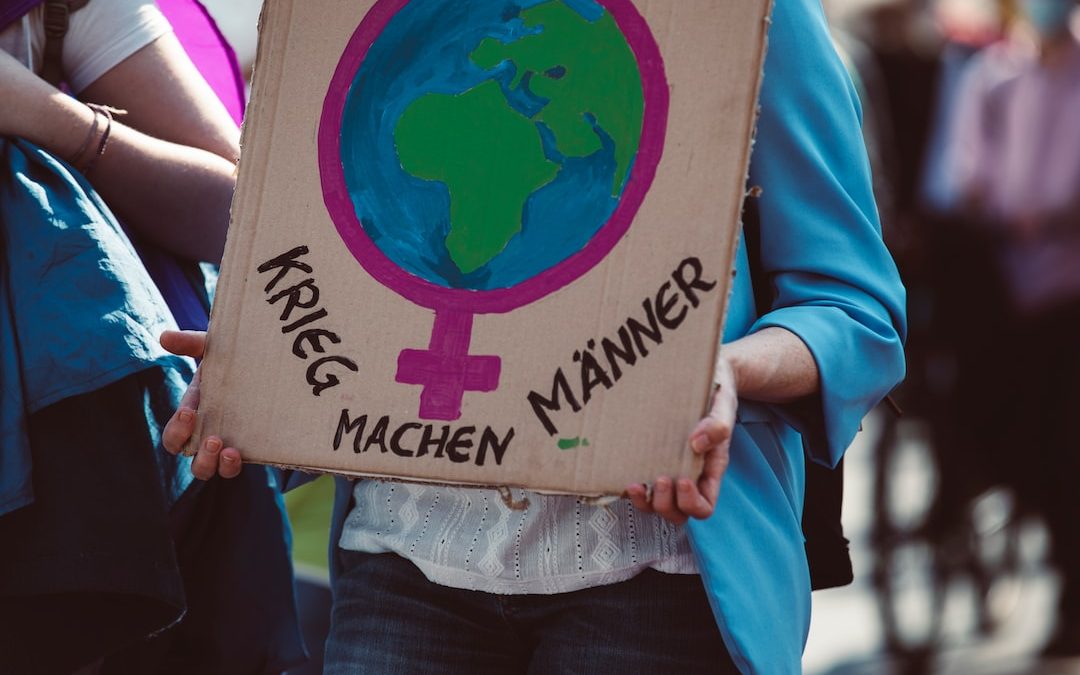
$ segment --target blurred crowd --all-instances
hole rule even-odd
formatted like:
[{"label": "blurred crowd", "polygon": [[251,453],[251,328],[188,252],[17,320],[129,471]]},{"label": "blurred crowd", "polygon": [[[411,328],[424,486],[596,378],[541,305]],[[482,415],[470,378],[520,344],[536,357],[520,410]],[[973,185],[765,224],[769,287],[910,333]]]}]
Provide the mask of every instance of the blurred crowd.
[{"label": "blurred crowd", "polygon": [[[1009,494],[1007,522],[1039,520],[1051,536],[1050,562],[1061,577],[1054,632],[1042,648],[1047,656],[1080,656],[1080,489],[1080,449],[1070,417],[1080,406],[1080,131],[1080,11],[1077,0],[832,0],[837,40],[862,99],[864,129],[886,241],[897,260],[909,295],[908,379],[895,396],[905,417],[924,424],[935,478],[929,505],[915,528],[891,519],[886,498],[893,470],[889,460],[899,418],[890,417],[879,444],[873,541],[879,561],[872,575],[886,615],[891,612],[889,559],[907,542],[917,538],[932,548],[930,587],[958,570],[971,577],[978,592],[988,594],[993,578],[1011,565],[1008,547],[993,561],[980,546],[974,507],[989,490]],[[140,626],[121,626],[139,635],[156,634],[185,615],[187,624],[158,642],[163,654],[136,653],[142,664],[189,652],[185,640],[199,640],[203,651],[224,664],[217,648],[283,668],[300,660],[300,642],[278,626],[229,613],[267,614],[257,602],[218,603],[218,586],[260,597],[273,587],[293,612],[287,553],[277,528],[263,550],[252,533],[240,548],[259,563],[246,567],[191,553],[225,540],[228,526],[249,532],[248,525],[209,517],[211,507],[253,518],[254,509],[225,508],[262,499],[262,521],[281,529],[277,496],[265,474],[248,469],[242,486],[203,488],[199,510],[179,500],[185,486],[168,484],[178,495],[153,493],[155,529],[160,535],[166,592]],[[88,147],[97,150],[83,170],[102,183],[116,175],[132,186],[138,165],[124,158],[142,156],[138,109],[154,98],[177,127],[155,130],[174,145],[158,163],[190,181],[202,175],[180,160],[201,157],[202,174],[224,178],[221,214],[232,188],[232,163],[239,151],[235,122],[207,91],[188,92],[174,83],[192,79],[190,72],[171,77],[183,44],[145,52],[145,71],[172,84],[149,87],[113,80],[129,98],[103,99],[134,111],[121,119],[118,109],[73,107],[82,117],[65,149],[79,161]],[[21,631],[54,635],[56,613],[67,617],[86,645],[73,642],[56,659],[65,673],[112,648],[77,611],[100,609],[101,597],[79,595],[79,604],[62,612],[21,598],[0,624],[0,647],[18,644]],[[311,493],[294,492],[288,505],[297,537],[293,557],[325,560],[330,485],[324,481]],[[105,473],[113,441],[95,407],[79,413],[97,424],[89,441],[65,408],[61,422],[41,416],[30,431],[73,428],[54,444],[79,449],[90,472]],[[155,459],[163,412],[141,408],[160,388],[171,413],[183,388],[130,378],[129,406],[137,420],[115,419],[118,429],[151,429],[136,451]],[[218,0],[206,3],[236,48],[245,73],[252,62],[258,0]],[[58,483],[54,489],[77,510],[55,514],[58,551],[78,553],[70,538],[91,531],[86,499]],[[886,618],[886,645],[896,653],[933,648],[934,640],[910,643]],[[6,541],[30,541],[29,533],[52,532],[38,521],[7,519]],[[126,546],[137,526],[99,508],[114,540]],[[82,470],[65,469],[65,478],[99,501],[114,492],[83,479]],[[197,301],[198,317],[180,327],[206,327],[205,285],[199,277],[198,298],[153,298],[161,302]],[[107,594],[124,596],[116,612],[134,624],[139,618],[128,603],[136,593],[117,581]],[[328,618],[327,596],[307,613],[302,584],[299,593],[306,629]],[[69,177],[70,202],[85,210],[90,183]],[[144,466],[147,486],[176,469],[156,459]],[[101,231],[120,231],[119,223],[94,201]],[[143,582],[102,557],[109,575],[132,585]],[[174,361],[151,343],[152,363],[168,375]],[[264,657],[258,635],[283,635],[273,656]],[[220,137],[181,123],[216,119]],[[121,211],[142,191],[128,187],[113,200]],[[123,548],[116,556],[141,571],[151,566]],[[109,413],[122,408],[111,399],[84,399]],[[942,608],[932,603],[926,621],[934,634]],[[55,573],[55,577],[89,576],[87,562],[79,557],[79,575]],[[307,641],[317,645],[327,630],[320,624]],[[116,503],[116,515],[137,512],[126,501]],[[210,644],[206,636],[229,634],[229,644]],[[21,33],[10,42],[20,48],[34,42]],[[235,580],[218,574],[222,568],[240,569]],[[173,552],[173,537],[194,542]],[[219,218],[217,235],[223,243],[225,221]],[[160,36],[146,34],[139,50]],[[34,2],[8,2],[23,11]],[[221,247],[200,257],[214,261]]]},{"label": "blurred crowd", "polygon": [[[1051,537],[1051,560],[1062,580],[1055,633],[1043,649],[1047,655],[1080,655],[1080,492],[1073,486],[1080,473],[1080,449],[1070,416],[1080,405],[1080,44],[1080,13],[1074,0],[900,0],[863,4],[839,21],[837,42],[846,55],[864,102],[864,123],[886,239],[898,261],[909,295],[909,378],[897,394],[908,416],[926,422],[938,481],[922,534],[944,547],[943,532],[962,526],[971,501],[990,488],[1007,490],[1015,502],[1014,516],[1041,518]],[[878,526],[877,547],[890,545]],[[850,3],[839,3],[833,10],[851,10]]]}]

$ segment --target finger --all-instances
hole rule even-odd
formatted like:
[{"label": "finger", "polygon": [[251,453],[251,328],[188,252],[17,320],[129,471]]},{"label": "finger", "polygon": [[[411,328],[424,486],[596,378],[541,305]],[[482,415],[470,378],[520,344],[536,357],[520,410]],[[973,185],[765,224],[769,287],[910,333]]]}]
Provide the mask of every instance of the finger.
[{"label": "finger", "polygon": [[667,477],[659,477],[656,482],[653,495],[652,506],[656,513],[660,515],[667,520],[676,524],[681,524],[687,521],[686,515],[679,511],[676,504],[675,489],[671,479]]},{"label": "finger", "polygon": [[163,431],[162,442],[165,449],[172,454],[176,454],[181,451],[184,445],[190,438],[194,432],[196,420],[196,413],[194,409],[187,407],[180,407],[173,415],[167,423]]},{"label": "finger", "polygon": [[183,396],[177,410],[167,423],[163,431],[163,445],[167,451],[173,454],[180,452],[193,434],[197,417],[197,409],[199,405],[201,374],[197,369],[195,374]]},{"label": "finger", "polygon": [[230,447],[222,450],[220,454],[220,459],[218,472],[221,477],[228,479],[234,478],[241,473],[242,466],[242,462],[240,454],[236,449]]},{"label": "finger", "polygon": [[692,480],[683,478],[678,481],[676,487],[676,504],[679,511],[689,517],[701,519],[707,518],[712,514],[714,507],[701,493],[698,488]]},{"label": "finger", "polygon": [[214,476],[218,469],[219,455],[223,446],[221,439],[215,436],[210,436],[204,440],[192,463],[191,468],[193,475],[200,480],[208,480]]},{"label": "finger", "polygon": [[730,440],[720,444],[706,456],[702,473],[697,483],[697,489],[706,501],[714,507],[717,502],[723,477],[728,467],[730,459]]},{"label": "finger", "polygon": [[702,455],[730,439],[734,426],[737,402],[733,398],[719,390],[714,398],[713,405],[708,415],[699,422],[690,436],[690,445],[695,453]]},{"label": "finger", "polygon": [[206,333],[202,331],[173,331],[169,330],[162,333],[159,339],[160,344],[168,351],[174,354],[196,358],[202,358],[205,350]]},{"label": "finger", "polygon": [[186,407],[194,410],[198,409],[200,401],[201,383],[201,369],[196,369],[195,373],[184,394],[180,403],[180,407]]},{"label": "finger", "polygon": [[648,487],[642,484],[634,484],[626,487],[626,495],[634,506],[639,510],[648,513],[652,513],[653,509],[649,500]]}]

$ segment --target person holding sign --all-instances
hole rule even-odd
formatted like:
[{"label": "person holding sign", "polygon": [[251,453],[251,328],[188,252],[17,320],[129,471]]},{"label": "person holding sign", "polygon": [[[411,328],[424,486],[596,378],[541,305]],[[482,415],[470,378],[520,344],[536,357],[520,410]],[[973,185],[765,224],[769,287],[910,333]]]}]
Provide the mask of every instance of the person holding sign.
[{"label": "person holding sign", "polygon": [[[340,479],[332,533],[335,605],[326,661],[328,673],[725,672],[797,673],[809,624],[810,584],[800,522],[806,444],[811,462],[836,465],[865,415],[903,377],[904,293],[896,269],[881,240],[854,89],[832,45],[820,4],[815,0],[779,0],[773,16],[750,181],[760,188],[761,241],[755,262],[764,275],[751,280],[749,252],[741,246],[710,413],[690,432],[686,449],[705,460],[699,476],[657,476],[650,486],[627,485],[626,498],[600,506],[572,497],[513,492],[514,511],[496,491]],[[242,451],[211,435],[199,447],[192,469],[202,478],[238,475]],[[195,386],[165,432],[165,446],[176,453],[194,432],[200,393]],[[166,333],[161,343],[176,353],[201,356],[205,338],[199,333]],[[773,291],[771,308],[758,315],[752,284],[768,284]],[[426,175],[440,168],[409,161],[409,167]],[[430,105],[460,105],[464,102],[431,99]],[[462,261],[478,251],[461,249]]]}]

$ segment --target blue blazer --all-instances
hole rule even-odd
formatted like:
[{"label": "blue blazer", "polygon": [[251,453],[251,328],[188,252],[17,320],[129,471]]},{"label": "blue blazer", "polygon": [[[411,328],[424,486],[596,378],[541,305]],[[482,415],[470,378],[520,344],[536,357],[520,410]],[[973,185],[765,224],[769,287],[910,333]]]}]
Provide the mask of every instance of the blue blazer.
[{"label": "blue blazer", "polygon": [[690,523],[692,542],[725,643],[742,673],[798,673],[810,619],[810,585],[801,526],[804,485],[804,440],[810,459],[833,467],[857,433],[861,419],[904,377],[905,296],[895,264],[883,244],[861,127],[861,109],[853,86],[832,44],[819,0],[776,0],[760,99],[760,116],[750,175],[751,185],[760,186],[761,262],[765,278],[754,281],[771,284],[775,301],[764,317],[756,314],[745,246],[739,249],[725,342],[773,325],[798,334],[814,356],[820,373],[821,393],[811,399],[787,406],[741,402],[728,468],[713,517]]},{"label": "blue blazer", "polygon": [[[743,400],[730,450],[730,462],[713,517],[690,523],[691,540],[724,642],[742,673],[799,673],[810,617],[810,584],[801,525],[804,484],[804,440],[811,460],[834,466],[852,440],[863,417],[902,379],[905,295],[894,263],[883,244],[861,129],[861,109],[852,83],[833,46],[819,0],[776,0],[761,96],[761,110],[750,174],[751,185],[761,186],[761,263],[776,300],[764,317],[756,313],[745,246],[739,248],[724,341],[729,341],[772,325],[788,329],[807,343],[820,371],[821,394],[794,405],[768,405]],[[351,482],[339,478],[331,537],[331,562],[351,498]]]}]

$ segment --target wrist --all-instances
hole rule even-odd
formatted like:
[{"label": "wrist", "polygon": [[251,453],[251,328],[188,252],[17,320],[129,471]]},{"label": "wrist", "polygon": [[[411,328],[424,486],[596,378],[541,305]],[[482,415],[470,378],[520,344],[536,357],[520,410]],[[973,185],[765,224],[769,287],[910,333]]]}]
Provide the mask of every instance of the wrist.
[{"label": "wrist", "polygon": [[821,387],[816,362],[805,342],[795,334],[784,328],[768,327],[724,346],[722,350],[740,394],[747,399],[771,403],[786,403],[816,392]]},{"label": "wrist", "polygon": [[93,152],[104,125],[99,121],[100,114],[73,98],[58,94],[47,105],[39,119],[44,121],[44,125],[39,134],[41,144],[59,157],[72,164],[85,163],[87,156]]},{"label": "wrist", "polygon": [[743,389],[748,380],[749,367],[744,353],[737,341],[729,344],[722,345],[718,359],[717,372],[714,379],[718,382],[724,375],[723,371],[727,370],[727,376],[738,392]]},{"label": "wrist", "polygon": [[86,139],[97,114],[81,102],[52,88],[39,80],[41,86],[33,88],[22,97],[22,103],[11,122],[14,129],[11,134],[25,139],[47,150],[54,155],[66,161],[71,162]]}]

